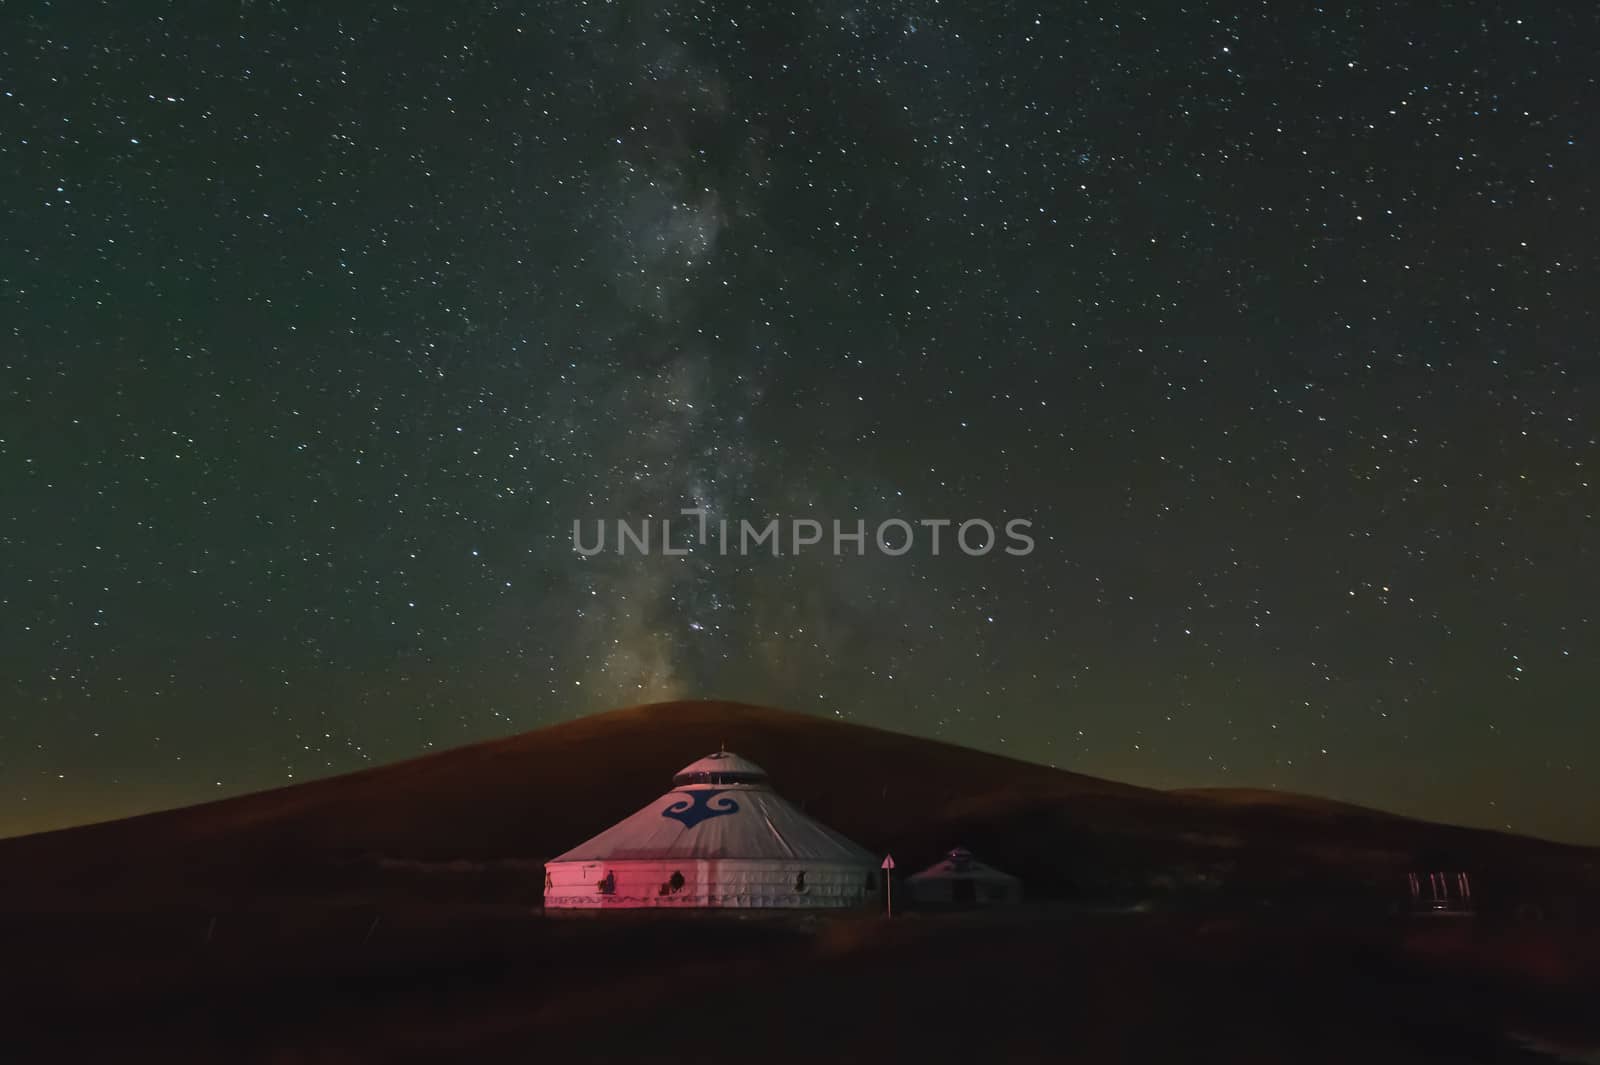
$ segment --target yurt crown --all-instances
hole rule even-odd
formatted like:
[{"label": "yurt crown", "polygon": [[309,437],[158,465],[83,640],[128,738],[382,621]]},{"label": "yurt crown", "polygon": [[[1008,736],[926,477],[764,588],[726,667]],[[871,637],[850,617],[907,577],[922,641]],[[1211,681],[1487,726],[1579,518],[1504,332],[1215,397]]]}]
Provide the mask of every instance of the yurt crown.
[{"label": "yurt crown", "polygon": [[695,785],[748,785],[765,784],[768,775],[761,767],[723,748],[689,765],[674,775],[673,782],[676,787]]}]

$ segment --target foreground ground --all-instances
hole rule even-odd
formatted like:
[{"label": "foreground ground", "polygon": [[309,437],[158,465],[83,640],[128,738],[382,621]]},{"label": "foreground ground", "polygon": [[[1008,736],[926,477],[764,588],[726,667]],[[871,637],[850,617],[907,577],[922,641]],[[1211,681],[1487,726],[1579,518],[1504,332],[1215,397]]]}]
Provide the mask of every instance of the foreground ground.
[{"label": "foreground ground", "polygon": [[1006,916],[801,919],[544,918],[522,910],[390,913],[346,909],[319,913],[190,913],[17,921],[4,924],[7,1061],[316,1062],[680,1061],[827,1062],[921,1060],[1128,1062],[1432,1062],[1549,1061],[1517,1045],[1518,1032],[1578,1048],[1600,1046],[1600,952],[1574,936],[1456,921],[1343,924],[1315,920],[1037,909]]},{"label": "foreground ground", "polygon": [[[692,702],[633,708],[338,778],[197,807],[0,843],[0,1065],[58,1062],[266,1063],[591,1061],[772,1062],[1432,1062],[1549,1061],[1514,1038],[1600,1047],[1600,850],[1421,822],[1326,801],[1258,792],[1164,794],[922,740],[743,704]],[[984,917],[545,918],[538,911],[543,862],[656,798],[676,769],[724,743],[768,768],[777,789],[816,818],[912,871],[959,843],[1024,880],[1030,897],[1059,903]],[[1469,871],[1480,916],[1472,920],[1403,918],[1409,872]]]}]

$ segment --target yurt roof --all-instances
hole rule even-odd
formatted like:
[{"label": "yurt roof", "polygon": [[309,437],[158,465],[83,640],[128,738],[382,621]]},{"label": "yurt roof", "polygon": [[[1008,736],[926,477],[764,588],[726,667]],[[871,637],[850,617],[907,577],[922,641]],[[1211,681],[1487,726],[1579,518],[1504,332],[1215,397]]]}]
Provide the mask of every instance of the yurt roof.
[{"label": "yurt roof", "polygon": [[836,831],[816,821],[770,789],[759,766],[730,752],[717,752],[684,768],[673,779],[685,781],[617,824],[555,858],[551,862],[723,859],[805,861],[878,867],[875,856]]},{"label": "yurt roof", "polygon": [[938,879],[976,879],[1015,882],[1017,878],[976,860],[967,848],[957,847],[951,849],[941,861],[911,876],[909,880]]},{"label": "yurt roof", "polygon": [[765,783],[767,779],[766,771],[757,764],[734,753],[722,750],[703,757],[689,764],[673,776],[674,784],[680,786],[697,783],[737,783],[750,784]]}]

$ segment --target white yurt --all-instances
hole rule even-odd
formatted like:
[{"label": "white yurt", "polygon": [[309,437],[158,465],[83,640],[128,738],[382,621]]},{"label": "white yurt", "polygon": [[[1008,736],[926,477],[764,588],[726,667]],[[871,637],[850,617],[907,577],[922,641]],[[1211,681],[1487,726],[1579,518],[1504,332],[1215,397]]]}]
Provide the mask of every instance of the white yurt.
[{"label": "white yurt", "polygon": [[941,861],[908,878],[912,899],[917,904],[931,906],[972,906],[1013,904],[1021,901],[1021,880],[976,860],[970,851],[960,846],[950,850]]},{"label": "white yurt", "polygon": [[715,907],[834,909],[863,906],[878,900],[878,860],[862,847],[807,816],[771,789],[765,772],[757,764],[723,750],[696,761],[676,774],[670,791],[611,828],[546,863],[544,903],[547,909],[711,908]]}]

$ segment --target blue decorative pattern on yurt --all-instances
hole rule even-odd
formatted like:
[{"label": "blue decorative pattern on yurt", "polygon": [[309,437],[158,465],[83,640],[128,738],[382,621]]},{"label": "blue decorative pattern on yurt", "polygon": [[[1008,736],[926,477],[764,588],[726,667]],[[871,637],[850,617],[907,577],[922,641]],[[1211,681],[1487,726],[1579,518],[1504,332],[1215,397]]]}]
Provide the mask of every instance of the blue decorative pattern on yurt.
[{"label": "blue decorative pattern on yurt", "polygon": [[736,801],[722,790],[691,791],[662,810],[662,816],[680,821],[685,827],[691,829],[707,819],[738,813],[740,808]]}]

